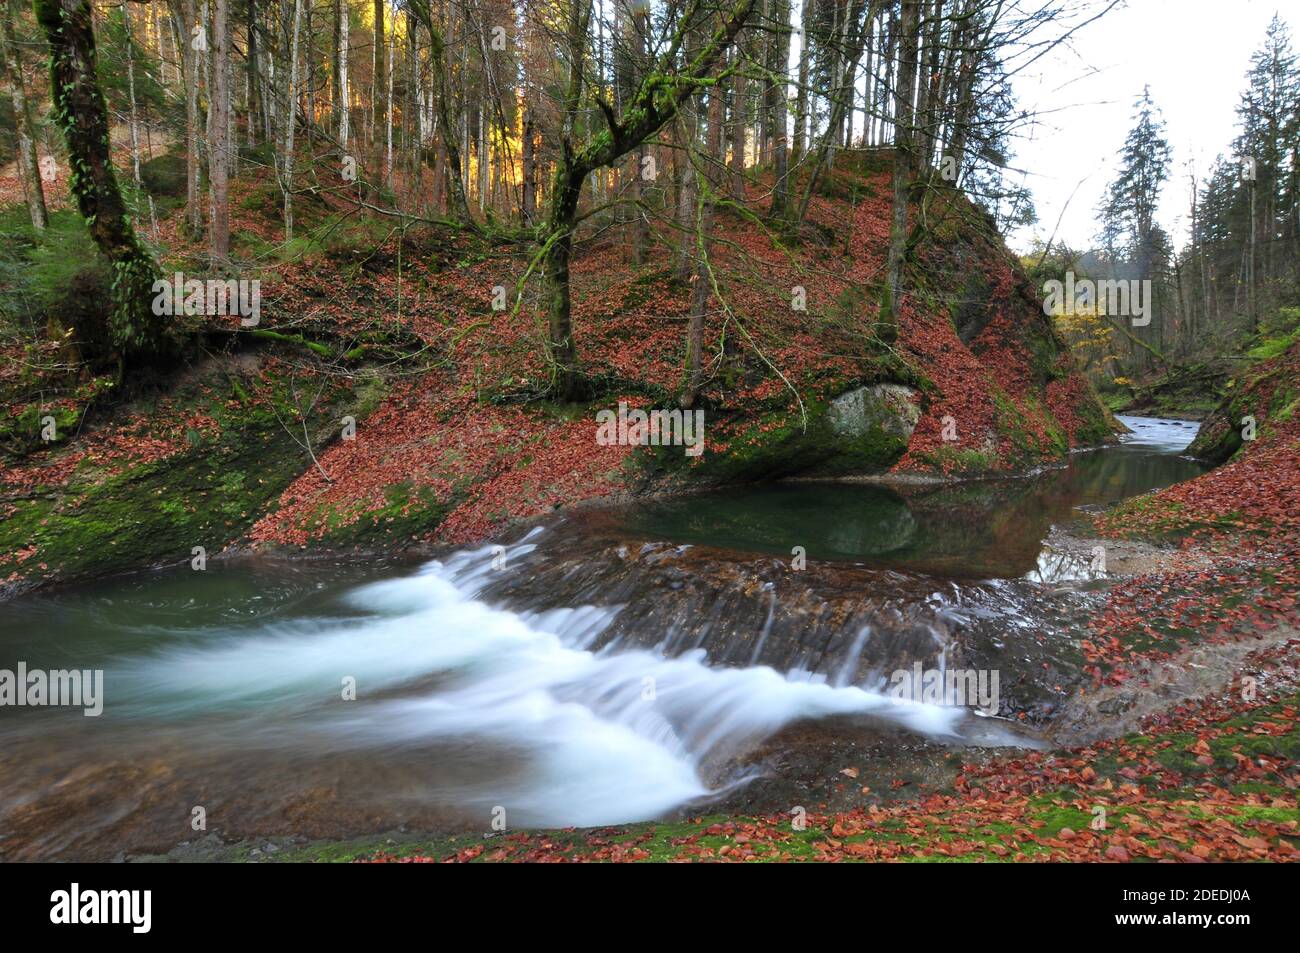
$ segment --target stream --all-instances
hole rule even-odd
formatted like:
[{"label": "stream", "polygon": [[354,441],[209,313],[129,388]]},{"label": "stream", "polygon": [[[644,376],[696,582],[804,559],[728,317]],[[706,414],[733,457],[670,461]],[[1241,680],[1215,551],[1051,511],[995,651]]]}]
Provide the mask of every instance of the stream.
[{"label": "stream", "polygon": [[[74,706],[0,706],[0,859],[119,859],[190,851],[214,836],[224,843],[350,837],[394,831],[487,831],[498,817],[513,827],[599,826],[718,810],[784,810],[942,784],[960,762],[1011,747],[1043,747],[1040,730],[1080,678],[1077,640],[1108,583],[1095,565],[1053,549],[1048,537],[1077,523],[1080,513],[1198,475],[1204,467],[1181,454],[1196,433],[1196,423],[1121,417],[1133,432],[1115,447],[1074,454],[1066,466],[1012,479],[911,486],[794,482],[568,512],[493,544],[444,553],[437,561],[238,558],[39,592],[0,604],[0,671],[102,670],[102,714]],[[996,671],[1000,695],[990,709],[892,693],[897,672]]]}]

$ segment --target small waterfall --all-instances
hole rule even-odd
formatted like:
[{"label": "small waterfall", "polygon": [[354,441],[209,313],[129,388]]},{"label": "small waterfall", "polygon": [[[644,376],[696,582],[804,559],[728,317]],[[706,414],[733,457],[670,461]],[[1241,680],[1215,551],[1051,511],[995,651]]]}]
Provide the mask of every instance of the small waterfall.
[{"label": "small waterfall", "polygon": [[[484,547],[429,564],[416,574],[362,586],[343,597],[355,614],[351,618],[300,619],[212,637],[130,660],[120,680],[136,713],[249,710],[259,727],[248,726],[248,737],[272,746],[292,746],[299,731],[323,737],[337,750],[436,743],[484,745],[512,752],[519,770],[454,794],[460,806],[506,806],[515,822],[550,825],[598,825],[653,817],[711,793],[708,770],[800,719],[839,715],[865,716],[936,738],[953,738],[963,711],[900,700],[800,671],[783,675],[766,666],[712,667],[699,647],[672,656],[661,648],[592,646],[623,609],[590,605],[525,613],[494,607],[476,597],[497,566],[523,556],[535,546],[532,534],[511,549]],[[354,678],[357,700],[340,701],[340,683]]]}]

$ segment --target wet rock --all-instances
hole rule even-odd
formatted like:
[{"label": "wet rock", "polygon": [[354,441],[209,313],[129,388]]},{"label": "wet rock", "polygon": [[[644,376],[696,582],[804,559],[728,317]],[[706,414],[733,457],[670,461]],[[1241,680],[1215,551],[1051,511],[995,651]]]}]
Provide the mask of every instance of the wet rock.
[{"label": "wet rock", "polygon": [[[568,605],[623,606],[623,610],[586,648],[597,650],[612,644],[658,650],[669,656],[702,649],[712,664],[742,667],[763,665],[831,683],[884,690],[896,671],[947,667],[1000,671],[1001,713],[1040,722],[1081,679],[1082,659],[1074,639],[1061,637],[1062,626],[1093,596],[1074,592],[1050,593],[1023,580],[950,580],[849,562],[812,560],[800,571],[789,562],[706,546],[674,547],[627,537],[625,528],[595,512],[554,529],[554,536],[516,565],[517,571],[492,582],[484,597],[518,611],[544,611],[562,590]],[[620,552],[641,550],[639,559],[620,559]]]}]

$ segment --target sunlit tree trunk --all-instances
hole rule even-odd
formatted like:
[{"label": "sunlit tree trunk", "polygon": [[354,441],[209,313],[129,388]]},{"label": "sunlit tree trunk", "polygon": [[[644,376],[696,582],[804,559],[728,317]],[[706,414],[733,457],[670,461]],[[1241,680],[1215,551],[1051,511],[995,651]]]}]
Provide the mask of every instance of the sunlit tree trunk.
[{"label": "sunlit tree trunk", "polygon": [[348,65],[350,14],[348,0],[336,0],[337,31],[338,41],[336,54],[337,60],[338,95],[336,101],[336,106],[338,113],[338,140],[346,150],[351,136],[350,121],[350,91]]}]

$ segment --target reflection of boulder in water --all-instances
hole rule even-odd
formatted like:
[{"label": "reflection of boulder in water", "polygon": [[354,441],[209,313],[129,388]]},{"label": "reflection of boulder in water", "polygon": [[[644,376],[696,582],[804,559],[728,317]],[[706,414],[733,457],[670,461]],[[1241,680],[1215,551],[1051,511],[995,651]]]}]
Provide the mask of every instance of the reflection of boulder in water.
[{"label": "reflection of boulder in water", "polygon": [[630,530],[675,542],[712,546],[744,552],[760,552],[789,557],[794,546],[803,547],[809,558],[856,559],[884,555],[911,543],[917,528],[906,502],[894,492],[880,487],[817,483],[815,493],[808,484],[766,486],[658,503],[637,509],[625,522]]},{"label": "reflection of boulder in water", "polygon": [[1049,500],[1052,478],[1045,475],[1032,479],[972,481],[938,487],[907,488],[907,504],[918,526],[919,546],[898,555],[917,569],[970,578],[1017,578],[1033,570],[1042,542],[1050,528],[1055,510]]},{"label": "reflection of boulder in water", "polygon": [[831,551],[851,555],[881,555],[908,545],[916,534],[917,524],[912,514],[900,497],[886,500],[878,495],[867,504],[838,512],[838,524],[831,528],[824,543]]}]

